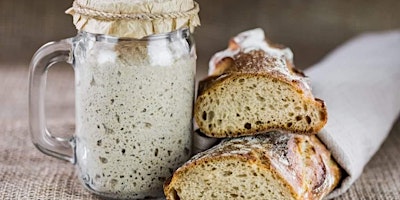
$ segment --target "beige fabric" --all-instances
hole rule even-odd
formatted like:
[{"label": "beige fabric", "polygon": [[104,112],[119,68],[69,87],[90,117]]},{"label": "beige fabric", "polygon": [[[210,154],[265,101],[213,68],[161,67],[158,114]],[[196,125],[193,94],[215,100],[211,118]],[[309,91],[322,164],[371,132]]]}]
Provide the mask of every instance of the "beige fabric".
[{"label": "beige fabric", "polygon": [[328,110],[328,122],[323,131],[318,134],[319,138],[323,141],[337,161],[348,174],[343,181],[342,185],[329,195],[334,197],[345,192],[361,174],[365,165],[377,151],[388,134],[393,124],[396,120],[400,112],[400,31],[392,31],[383,33],[365,34],[342,45],[320,62],[306,71],[311,80],[315,96],[325,100]]},{"label": "beige fabric", "polygon": [[188,27],[193,31],[194,27],[199,26],[200,22],[198,15],[199,7],[197,3],[192,0],[168,0],[164,1],[148,0],[146,1],[138,0],[76,0],[71,8],[65,12],[73,16],[73,22],[78,30],[82,30],[90,33],[105,34],[120,37],[124,37],[141,38],[149,35],[170,32],[182,28]]}]

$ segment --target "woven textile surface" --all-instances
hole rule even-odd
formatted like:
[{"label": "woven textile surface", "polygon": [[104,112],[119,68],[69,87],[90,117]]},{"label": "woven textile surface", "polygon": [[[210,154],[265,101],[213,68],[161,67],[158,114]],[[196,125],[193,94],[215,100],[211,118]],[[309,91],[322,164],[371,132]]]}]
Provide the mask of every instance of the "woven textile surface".
[{"label": "woven textile surface", "polygon": [[[27,103],[28,91],[28,71],[27,66],[9,65],[0,67],[0,82],[1,86],[0,97],[0,199],[100,199],[85,190],[79,182],[73,165],[42,154],[31,144],[28,128],[28,107]],[[363,174],[347,192],[336,199],[340,200],[365,199],[383,200],[400,199],[400,121],[399,119],[381,148],[366,167]],[[73,72],[67,67],[56,67],[50,70],[48,87],[46,96],[48,125],[51,131],[59,135],[73,133],[74,127],[74,111]]]}]

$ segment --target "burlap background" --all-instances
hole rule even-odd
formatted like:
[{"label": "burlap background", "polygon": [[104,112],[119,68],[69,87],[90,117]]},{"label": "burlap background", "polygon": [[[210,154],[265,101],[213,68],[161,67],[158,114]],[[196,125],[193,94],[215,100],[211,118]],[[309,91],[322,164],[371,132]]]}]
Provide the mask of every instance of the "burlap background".
[{"label": "burlap background", "polygon": [[[28,130],[27,98],[28,78],[28,66],[0,66],[0,83],[1,87],[0,96],[0,199],[99,199],[87,192],[80,184],[75,173],[74,166],[68,163],[45,155],[39,152],[31,143]],[[338,200],[370,199],[377,200],[391,200],[400,199],[400,119],[394,127],[385,143],[365,168],[364,173],[348,192],[341,196]],[[74,111],[73,72],[70,67],[56,66],[50,70],[47,97],[47,114],[49,127],[56,134],[72,134],[74,127]],[[64,91],[61,93],[56,91]]]}]

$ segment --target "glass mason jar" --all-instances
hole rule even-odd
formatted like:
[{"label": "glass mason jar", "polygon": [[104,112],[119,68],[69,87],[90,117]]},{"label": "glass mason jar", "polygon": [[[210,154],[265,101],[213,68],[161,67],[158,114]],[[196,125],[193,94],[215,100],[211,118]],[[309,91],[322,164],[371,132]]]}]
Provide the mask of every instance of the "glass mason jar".
[{"label": "glass mason jar", "polygon": [[[194,95],[196,53],[189,31],[184,29],[164,34],[154,35],[141,39],[121,38],[80,32],[74,37],[45,45],[37,51],[32,60],[30,68],[29,108],[30,114],[30,131],[34,145],[44,153],[76,164],[80,179],[87,189],[101,196],[116,198],[137,198],[162,197],[163,182],[190,157],[192,125],[192,114]],[[76,118],[76,127],[74,136],[70,138],[60,138],[53,135],[46,128],[44,105],[44,97],[47,71],[53,63],[66,61],[73,66],[75,74]]]}]

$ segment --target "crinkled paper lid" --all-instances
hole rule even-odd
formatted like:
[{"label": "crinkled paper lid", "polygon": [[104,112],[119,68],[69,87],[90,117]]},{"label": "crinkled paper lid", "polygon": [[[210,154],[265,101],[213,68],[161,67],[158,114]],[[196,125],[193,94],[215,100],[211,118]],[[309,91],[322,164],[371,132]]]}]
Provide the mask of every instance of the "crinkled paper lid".
[{"label": "crinkled paper lid", "polygon": [[121,37],[142,38],[149,35],[171,32],[183,28],[190,28],[192,32],[195,27],[200,25],[200,21],[198,15],[199,9],[199,5],[192,0],[75,0],[72,7],[65,12],[73,16],[73,22],[78,30],[99,34],[103,34]]}]

